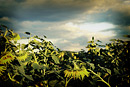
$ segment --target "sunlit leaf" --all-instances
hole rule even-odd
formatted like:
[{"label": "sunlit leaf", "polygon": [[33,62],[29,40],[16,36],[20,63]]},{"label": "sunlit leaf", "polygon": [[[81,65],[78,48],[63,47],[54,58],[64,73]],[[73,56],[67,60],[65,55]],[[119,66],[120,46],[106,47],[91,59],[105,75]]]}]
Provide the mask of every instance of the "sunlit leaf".
[{"label": "sunlit leaf", "polygon": [[19,51],[16,55],[18,60],[22,61],[26,61],[24,60],[28,57],[28,53],[25,51],[21,51],[23,50]]},{"label": "sunlit leaf", "polygon": [[38,63],[33,63],[32,66],[34,69],[40,69],[41,68],[40,65],[36,64]]},{"label": "sunlit leaf", "polygon": [[20,34],[17,34],[15,33],[13,40],[17,40],[16,41],[21,39],[19,35]]},{"label": "sunlit leaf", "polygon": [[95,41],[89,41],[86,43],[93,43]]},{"label": "sunlit leaf", "polygon": [[74,64],[74,70],[79,70],[80,69],[79,66],[75,63],[77,62],[73,62]]},{"label": "sunlit leaf", "polygon": [[106,47],[107,51],[109,48],[109,46],[107,44]]},{"label": "sunlit leaf", "polygon": [[53,55],[52,54],[52,58],[56,64],[57,64],[61,63],[59,62],[59,58],[57,56]]},{"label": "sunlit leaf", "polygon": [[76,59],[76,56],[74,56],[74,59]]}]

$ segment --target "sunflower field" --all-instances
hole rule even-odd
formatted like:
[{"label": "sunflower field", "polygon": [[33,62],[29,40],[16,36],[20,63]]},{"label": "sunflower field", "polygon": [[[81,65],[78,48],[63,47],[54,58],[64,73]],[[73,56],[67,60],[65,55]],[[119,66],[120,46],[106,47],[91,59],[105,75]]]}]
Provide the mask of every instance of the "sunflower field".
[{"label": "sunflower field", "polygon": [[[130,70],[129,66],[130,62],[130,52],[129,54],[130,46],[130,41],[125,41],[118,39],[111,39],[111,43],[106,44],[104,45],[100,45],[101,41],[100,40],[96,40],[92,36],[92,40],[87,43],[86,48],[88,49],[87,53],[86,51],[82,49],[81,51],[77,52],[67,51],[63,51],[56,47],[52,42],[44,40],[46,39],[46,35],[45,38],[41,38],[37,35],[33,35],[29,32],[25,32],[28,36],[27,38],[28,42],[27,44],[23,43],[23,44],[17,42],[22,39],[19,34],[15,33],[13,30],[9,29],[4,25],[0,25],[0,87],[129,87],[130,81]],[[129,38],[129,35],[125,35],[126,38]]]}]

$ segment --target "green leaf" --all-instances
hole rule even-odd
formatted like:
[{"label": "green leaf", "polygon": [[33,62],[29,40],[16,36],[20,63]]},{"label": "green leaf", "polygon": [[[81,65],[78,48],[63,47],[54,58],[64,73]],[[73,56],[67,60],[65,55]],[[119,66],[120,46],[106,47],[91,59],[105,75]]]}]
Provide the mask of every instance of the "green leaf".
[{"label": "green leaf", "polygon": [[25,34],[30,35],[32,34],[29,32],[25,32]]},{"label": "green leaf", "polygon": [[97,42],[102,42],[99,40],[97,40]]},{"label": "green leaf", "polygon": [[58,81],[59,80],[53,80],[49,81],[49,83],[50,87],[55,87],[55,86]]},{"label": "green leaf", "polygon": [[62,51],[58,48],[55,48],[59,51]]},{"label": "green leaf", "polygon": [[17,44],[17,41],[14,41],[14,44]]},{"label": "green leaf", "polygon": [[86,62],[90,65],[91,68],[92,66],[92,69],[95,69],[95,67],[93,63]]},{"label": "green leaf", "polygon": [[48,38],[44,35],[43,34],[44,38]]},{"label": "green leaf", "polygon": [[42,67],[40,68],[44,70],[45,69],[47,69],[47,65],[39,65]]},{"label": "green leaf", "polygon": [[93,42],[94,41],[94,37],[92,37]]},{"label": "green leaf", "polygon": [[86,43],[93,43],[95,41],[89,41]]},{"label": "green leaf", "polygon": [[66,65],[66,66],[68,69],[72,69],[72,67],[70,65]]},{"label": "green leaf", "polygon": [[21,39],[19,35],[20,34],[13,33],[15,34],[13,40],[17,40],[16,41]]},{"label": "green leaf", "polygon": [[32,66],[34,69],[40,69],[40,65],[36,64],[38,63],[33,63]]},{"label": "green leaf", "polygon": [[74,70],[79,70],[80,69],[78,65],[77,66],[76,62],[73,61],[74,66]]},{"label": "green leaf", "polygon": [[33,37],[39,39],[39,38],[36,34],[36,36]]},{"label": "green leaf", "polygon": [[1,25],[2,27],[7,28],[8,28],[8,27],[2,24]]},{"label": "green leaf", "polygon": [[101,67],[98,63],[98,65],[101,69],[105,71],[111,75],[111,70],[107,68],[103,67]]},{"label": "green leaf", "polygon": [[111,76],[111,70],[106,68],[107,74],[108,72]]},{"label": "green leaf", "polygon": [[91,44],[88,44],[86,48],[90,48],[91,46]]},{"label": "green leaf", "polygon": [[116,39],[110,39],[110,41],[116,41]]},{"label": "green leaf", "polygon": [[114,68],[114,73],[116,74],[120,74],[119,69],[118,68]]},{"label": "green leaf", "polygon": [[17,67],[18,71],[24,76],[28,79],[33,81],[33,80],[32,76],[28,75],[25,74],[25,71],[23,66],[19,66],[21,67]]},{"label": "green leaf", "polygon": [[52,58],[56,64],[57,64],[61,63],[59,62],[59,58],[57,56],[53,55],[52,54]]}]

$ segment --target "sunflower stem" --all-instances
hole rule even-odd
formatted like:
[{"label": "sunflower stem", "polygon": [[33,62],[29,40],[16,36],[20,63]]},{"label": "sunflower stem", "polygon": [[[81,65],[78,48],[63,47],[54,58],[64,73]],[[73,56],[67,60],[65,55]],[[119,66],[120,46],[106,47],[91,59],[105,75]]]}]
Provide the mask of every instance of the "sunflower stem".
[{"label": "sunflower stem", "polygon": [[101,81],[105,83],[107,85],[109,86],[107,87],[111,87],[109,83],[102,79],[100,76],[90,69],[88,69],[89,71],[101,79]]},{"label": "sunflower stem", "polygon": [[65,87],[67,87],[67,86],[69,82],[73,77],[72,77],[68,79],[66,77],[66,80]]},{"label": "sunflower stem", "polygon": [[14,75],[12,79],[9,73],[8,74],[8,75],[11,81],[15,82],[19,84],[21,83],[17,81],[18,80],[13,79],[15,75]]}]

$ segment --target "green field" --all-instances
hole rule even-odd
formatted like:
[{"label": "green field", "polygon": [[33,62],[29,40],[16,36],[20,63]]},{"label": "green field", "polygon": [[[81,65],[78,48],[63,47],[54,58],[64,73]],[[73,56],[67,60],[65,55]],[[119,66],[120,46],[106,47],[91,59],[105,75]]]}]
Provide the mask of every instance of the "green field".
[{"label": "green field", "polygon": [[[111,39],[111,43],[108,43],[104,45],[100,45],[101,41],[100,40],[96,40],[92,36],[92,40],[87,43],[85,48],[89,50],[88,51],[82,50],[78,52],[67,51],[63,51],[58,48],[51,42],[39,37],[39,36],[35,35],[31,35],[31,33],[29,32],[24,32],[29,36],[25,39],[29,39],[27,44],[21,44],[16,42],[22,38],[14,31],[10,29],[3,25],[0,25],[1,28],[0,33],[0,87],[129,87],[130,82],[130,71],[129,67],[130,61],[130,52],[129,54],[130,46],[130,41],[125,41],[118,39]],[[129,38],[129,35],[125,35],[126,38]]]}]

